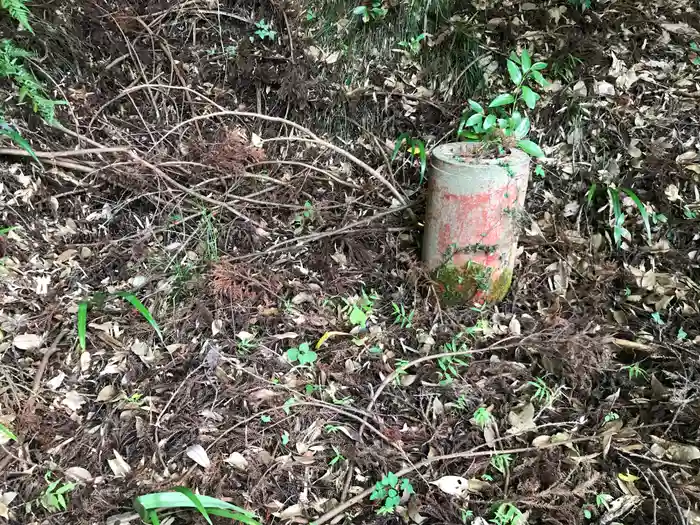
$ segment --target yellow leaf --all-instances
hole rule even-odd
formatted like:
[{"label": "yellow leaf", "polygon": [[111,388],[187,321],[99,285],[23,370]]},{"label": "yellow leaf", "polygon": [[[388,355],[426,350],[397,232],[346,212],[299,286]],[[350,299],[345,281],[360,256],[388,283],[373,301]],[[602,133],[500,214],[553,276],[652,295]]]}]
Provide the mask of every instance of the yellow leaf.
[{"label": "yellow leaf", "polygon": [[331,337],[337,335],[349,335],[344,332],[334,331],[330,331],[323,334],[323,335],[318,341],[315,346],[315,349],[319,349],[324,342]]},{"label": "yellow leaf", "polygon": [[640,478],[634,475],[627,473],[618,473],[618,478],[623,481],[629,483],[633,483],[638,480],[640,479]]}]

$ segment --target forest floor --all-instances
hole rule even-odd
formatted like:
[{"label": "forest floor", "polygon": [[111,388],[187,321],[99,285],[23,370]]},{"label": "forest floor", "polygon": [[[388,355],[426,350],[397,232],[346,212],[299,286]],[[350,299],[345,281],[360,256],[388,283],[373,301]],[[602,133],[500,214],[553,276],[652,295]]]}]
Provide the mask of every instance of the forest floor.
[{"label": "forest floor", "polygon": [[[608,0],[584,10],[566,0],[429,2],[417,21],[430,34],[413,49],[401,45],[409,2],[386,2],[387,16],[364,24],[349,2],[327,0],[322,8],[262,0],[233,2],[97,0],[33,8],[35,33],[16,40],[39,55],[27,65],[69,106],[58,107],[61,129],[45,125],[22,103],[6,114],[32,144],[44,168],[5,143],[0,181],[0,424],[0,522],[85,525],[139,523],[131,502],[136,496],[183,486],[254,511],[261,523],[484,524],[699,524],[700,506],[700,134],[700,11],[693,0]],[[533,119],[533,137],[545,150],[544,177],[533,174],[522,219],[521,249],[511,291],[498,306],[441,307],[419,254],[426,185],[410,152],[391,159],[395,140],[404,131],[425,141],[427,149],[453,136],[467,99],[488,100],[504,86],[508,53],[526,48],[550,67],[544,72],[551,82]],[[400,472],[400,503],[388,516],[366,492]],[[185,511],[161,522],[204,523],[203,517]],[[47,506],[58,487],[65,487],[66,508]],[[87,304],[87,335],[81,343],[77,320],[84,313]],[[137,297],[148,315],[132,306]]]}]

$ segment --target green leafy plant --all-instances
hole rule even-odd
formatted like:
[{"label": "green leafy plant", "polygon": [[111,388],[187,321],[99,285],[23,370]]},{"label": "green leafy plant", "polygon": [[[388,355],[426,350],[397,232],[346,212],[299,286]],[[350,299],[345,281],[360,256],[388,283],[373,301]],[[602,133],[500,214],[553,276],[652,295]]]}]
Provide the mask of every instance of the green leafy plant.
[{"label": "green leafy plant", "polygon": [[651,318],[653,319],[656,324],[660,325],[664,325],[665,323],[662,318],[659,312],[655,312],[651,314]]},{"label": "green leafy plant", "polygon": [[260,419],[261,423],[269,423],[271,422],[271,418],[269,415],[265,414],[264,414],[260,416]]},{"label": "green leafy plant", "polygon": [[620,370],[627,370],[628,376],[630,380],[640,378],[647,380],[648,378],[648,373],[643,369],[639,363],[635,363],[631,365],[622,366]]},{"label": "green leafy plant", "polygon": [[210,261],[219,261],[218,236],[218,230],[215,223],[215,215],[211,211],[204,209],[202,211],[201,226],[204,232],[203,247],[205,260]]},{"label": "green leafy plant", "polygon": [[604,416],[604,420],[606,423],[612,421],[617,420],[621,417],[617,413],[611,411]]},{"label": "green leafy plant", "polygon": [[317,353],[311,350],[309,343],[303,342],[298,347],[290,348],[286,353],[286,357],[289,362],[292,363],[298,362],[300,366],[311,365],[316,361],[318,357]]},{"label": "green leafy plant", "polygon": [[550,387],[546,383],[542,378],[536,377],[534,381],[529,381],[528,384],[536,388],[536,390],[532,397],[532,399],[536,400],[544,404],[549,404],[552,400],[554,396],[554,393]]},{"label": "green leafy plant", "polygon": [[483,429],[493,421],[493,417],[491,413],[487,409],[483,407],[479,407],[473,414],[473,418],[476,425]]},{"label": "green leafy plant", "polygon": [[312,221],[314,217],[315,213],[314,208],[311,202],[307,200],[304,204],[304,209],[300,213],[295,216],[294,221],[297,226],[302,227]]},{"label": "green leafy plant", "polygon": [[370,501],[383,500],[383,504],[377,511],[377,515],[385,515],[393,513],[401,500],[400,490],[406,497],[415,493],[411,483],[407,478],[400,478],[395,474],[390,472],[382,478],[382,480],[376,483],[373,491],[370,496]]},{"label": "green leafy plant", "polygon": [[[452,383],[460,374],[459,367],[469,367],[468,357],[448,356],[438,358],[437,364],[439,368],[440,384],[445,385]],[[459,333],[453,337],[453,339],[443,345],[443,353],[452,352],[461,352],[467,350],[467,344],[461,340],[465,333]]]},{"label": "green leafy plant", "polygon": [[66,511],[68,502],[68,494],[76,488],[76,483],[64,482],[60,479],[52,480],[52,474],[50,471],[45,474],[44,478],[48,484],[39,498],[39,502],[47,511],[51,512]]},{"label": "green leafy plant", "polygon": [[548,67],[544,62],[533,62],[527,49],[519,56],[513,51],[506,63],[510,79],[514,86],[513,91],[497,95],[488,105],[488,110],[472,99],[468,101],[471,110],[463,115],[458,130],[458,136],[469,141],[481,142],[480,154],[489,154],[496,150],[499,155],[505,154],[507,150],[517,148],[532,156],[543,158],[544,154],[537,144],[526,138],[530,130],[530,119],[515,108],[522,102],[532,111],[541,97],[529,84],[533,81],[543,87],[550,85],[540,72]]},{"label": "green leafy plant", "polygon": [[461,509],[460,510],[460,519],[464,525],[465,524],[474,518],[474,513],[472,510],[463,508]]},{"label": "green leafy plant", "polygon": [[133,506],[143,521],[151,525],[160,525],[158,510],[189,510],[194,509],[199,512],[209,525],[212,525],[211,516],[218,516],[249,525],[260,525],[254,514],[230,503],[212,497],[194,494],[189,488],[177,487],[170,492],[151,493],[135,498]]},{"label": "green leafy plant", "polygon": [[35,34],[29,23],[29,16],[30,12],[24,0],[0,0],[0,7],[8,11],[11,17],[18,21],[20,25],[31,33]]},{"label": "green leafy plant", "polygon": [[513,456],[510,454],[498,454],[491,457],[491,464],[496,470],[502,474],[504,474],[508,471],[509,467],[513,460]]},{"label": "green leafy plant", "polygon": [[683,328],[684,327],[680,327],[678,330],[677,336],[677,340],[682,341],[686,339],[687,339],[688,334],[687,333]]},{"label": "green leafy plant", "polygon": [[102,293],[96,294],[90,299],[85,301],[81,301],[78,306],[77,327],[79,346],[84,351],[87,346],[86,336],[87,332],[87,324],[88,310],[90,306],[101,306],[109,297],[119,297],[133,306],[153,328],[161,341],[164,342],[163,336],[158,324],[146,306],[140,301],[136,295],[130,292],[117,292],[110,294],[106,294]]},{"label": "green leafy plant", "polygon": [[[611,212],[611,218],[613,234],[613,239],[616,246],[620,248],[623,238],[631,241],[631,235],[624,225],[627,217],[622,208],[621,192],[628,196],[639,211],[645,227],[648,242],[651,244],[652,238],[650,219],[646,206],[632,190],[628,188],[619,188],[609,185],[606,188],[607,197]],[[597,183],[593,183],[589,188],[586,195],[587,202],[589,206],[593,203],[596,195],[599,188]]]},{"label": "green leafy plant", "polygon": [[420,184],[424,183],[427,166],[427,156],[424,142],[422,140],[414,138],[408,133],[404,132],[397,137],[391,159],[392,163],[396,158],[403,145],[405,144],[407,150],[418,162],[420,169]]},{"label": "green leafy plant", "polygon": [[397,324],[401,326],[401,328],[411,328],[415,310],[411,310],[407,313],[405,306],[402,304],[398,304],[392,301],[392,305],[394,313],[394,324]]},{"label": "green leafy plant", "polygon": [[694,41],[690,43],[690,48],[692,52],[690,57],[691,63],[697,66],[700,66],[700,45]]},{"label": "green leafy plant", "polygon": [[607,508],[607,502],[613,499],[609,494],[598,493],[600,494],[596,494],[596,500],[595,504],[587,503],[582,506],[583,515],[585,519],[590,520],[597,516],[599,514],[598,509],[603,508]]},{"label": "green leafy plant", "polygon": [[686,204],[683,209],[684,213],[684,217],[687,219],[692,220],[697,218],[697,212],[694,212],[696,211],[690,209]]},{"label": "green leafy plant", "polygon": [[422,33],[414,37],[409,40],[403,40],[397,43],[399,46],[407,49],[411,56],[416,56],[421,53],[422,46],[421,42],[427,37],[427,33]]},{"label": "green leafy plant", "polygon": [[271,24],[269,24],[263,19],[255,23],[256,30],[254,32],[255,35],[259,37],[262,42],[267,38],[273,42],[277,40],[277,31],[271,29]]},{"label": "green leafy plant", "polygon": [[520,510],[511,503],[502,503],[496,510],[494,517],[490,522],[496,525],[525,525],[525,518]]},{"label": "green leafy plant", "polygon": [[333,458],[329,461],[328,466],[332,466],[342,461],[346,461],[346,459],[335,446],[332,446],[333,450],[335,454]]},{"label": "green leafy plant", "polygon": [[0,42],[0,78],[8,78],[19,88],[19,103],[26,98],[32,102],[33,110],[41,116],[47,123],[52,124],[56,123],[55,112],[55,105],[67,105],[66,101],[50,99],[41,83],[35,77],[24,65],[24,59],[35,57],[33,53],[15,46],[12,41],[7,39]]},{"label": "green leafy plant", "polygon": [[371,21],[375,21],[383,19],[389,11],[385,7],[384,9],[382,0],[372,0],[371,6],[363,5],[357,6],[352,10],[353,15],[361,17],[363,23],[367,24]]},{"label": "green leafy plant", "polygon": [[409,363],[409,361],[401,359],[396,359],[395,375],[394,382],[397,385],[401,385],[402,378],[407,374],[407,368],[406,368]]},{"label": "green leafy plant", "polygon": [[545,171],[542,165],[538,164],[535,169],[535,174],[541,178],[545,178]]},{"label": "green leafy plant", "polygon": [[379,296],[374,292],[369,294],[363,289],[360,296],[351,297],[344,300],[346,307],[346,312],[352,325],[362,328],[366,328],[366,324],[373,311],[375,301],[379,300]]}]

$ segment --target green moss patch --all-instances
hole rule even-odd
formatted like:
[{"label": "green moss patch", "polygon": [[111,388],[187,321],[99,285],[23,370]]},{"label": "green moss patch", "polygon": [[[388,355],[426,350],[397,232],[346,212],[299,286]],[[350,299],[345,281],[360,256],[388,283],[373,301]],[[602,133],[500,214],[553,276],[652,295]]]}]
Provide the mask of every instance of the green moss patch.
[{"label": "green moss patch", "polygon": [[496,279],[492,278],[493,268],[471,261],[460,267],[448,262],[439,268],[435,273],[434,279],[437,283],[441,301],[446,305],[468,304],[478,292],[485,292],[487,302],[497,302],[503,299],[509,290],[512,279],[512,271],[508,269],[503,270]]}]

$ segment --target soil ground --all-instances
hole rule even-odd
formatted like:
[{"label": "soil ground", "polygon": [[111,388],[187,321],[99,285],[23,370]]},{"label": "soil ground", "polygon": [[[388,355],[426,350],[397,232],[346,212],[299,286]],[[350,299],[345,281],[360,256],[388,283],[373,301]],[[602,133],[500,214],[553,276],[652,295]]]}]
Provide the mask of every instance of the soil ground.
[{"label": "soil ground", "polygon": [[[411,2],[386,2],[387,17],[365,23],[352,14],[353,2],[190,1],[135,2],[98,0],[32,6],[36,34],[18,37],[9,22],[2,30],[39,54],[29,65],[69,105],[58,110],[63,129],[50,128],[19,103],[7,113],[44,160],[44,168],[8,151],[0,171],[0,228],[16,227],[0,237],[0,421],[17,438],[3,437],[0,455],[0,521],[57,524],[137,523],[132,498],[182,485],[255,511],[261,523],[368,523],[699,524],[700,396],[700,152],[700,66],[691,43],[700,40],[699,6],[690,0],[601,0],[585,10],[567,1],[427,2],[417,18]],[[419,260],[426,188],[417,159],[403,150],[391,161],[395,138],[406,131],[430,147],[453,136],[467,99],[489,100],[505,86],[505,57],[523,47],[550,65],[545,74],[552,82],[533,117],[533,137],[545,150],[544,177],[532,176],[521,224],[521,249],[510,293],[499,305],[440,306],[435,285]],[[395,514],[377,515],[380,502],[356,497],[391,472],[405,471],[416,494],[404,493]],[[67,509],[47,510],[41,503],[51,479],[77,483],[66,495]],[[400,45],[417,27],[431,33],[413,55]],[[163,337],[139,311],[114,293],[127,291],[144,304]],[[317,356],[309,366],[290,361],[288,350],[305,346]],[[78,329],[79,304],[88,304],[86,349],[81,349]],[[507,503],[518,509],[521,521],[499,521],[497,509]],[[460,476],[470,487],[456,496],[443,476]],[[205,523],[196,513],[177,513],[175,523]]]}]

